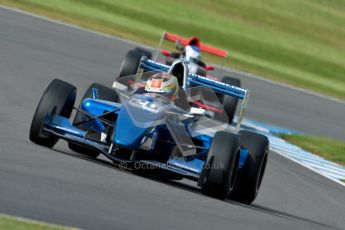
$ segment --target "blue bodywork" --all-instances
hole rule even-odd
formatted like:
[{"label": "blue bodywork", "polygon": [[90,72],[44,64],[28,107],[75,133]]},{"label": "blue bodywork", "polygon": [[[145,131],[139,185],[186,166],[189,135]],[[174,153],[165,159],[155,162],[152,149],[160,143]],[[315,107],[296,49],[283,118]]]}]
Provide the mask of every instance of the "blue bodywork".
[{"label": "blue bodywork", "polygon": [[[196,154],[187,158],[183,157],[179,158],[169,156],[174,147],[173,139],[165,124],[147,128],[137,126],[132,120],[123,104],[115,102],[106,101],[98,99],[98,93],[97,89],[92,89],[92,98],[85,99],[81,102],[80,109],[84,113],[85,119],[89,118],[89,121],[84,122],[81,129],[71,124],[68,118],[63,117],[53,113],[46,115],[45,124],[42,131],[50,133],[72,142],[90,147],[98,150],[114,161],[120,161],[122,160],[113,155],[114,147],[135,151],[142,151],[149,156],[154,154],[156,150],[155,144],[163,140],[168,142],[163,147],[159,147],[162,153],[167,155],[165,163],[154,159],[146,160],[141,161],[146,163],[185,177],[198,180],[204,165],[210,147],[212,142],[212,136],[205,135],[194,136],[193,140],[197,142],[200,147]],[[189,74],[188,83],[191,85],[204,86],[229,95],[242,99],[246,97],[246,90],[193,74]],[[107,126],[101,119],[104,114],[111,114],[114,119],[111,126],[113,130],[108,142],[100,140],[95,141],[88,138],[88,131],[104,132],[107,130]],[[147,59],[142,61],[141,68],[146,70],[167,71],[169,66]],[[247,149],[241,147],[239,169],[243,167],[249,154]],[[150,146],[143,147],[146,143],[150,139]]]}]

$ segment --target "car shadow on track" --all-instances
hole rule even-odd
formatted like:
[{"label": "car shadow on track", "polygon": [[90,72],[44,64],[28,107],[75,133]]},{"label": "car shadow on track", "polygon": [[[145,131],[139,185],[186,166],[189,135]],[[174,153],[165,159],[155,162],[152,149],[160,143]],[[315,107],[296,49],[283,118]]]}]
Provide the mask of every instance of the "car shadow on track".
[{"label": "car shadow on track", "polygon": [[[64,151],[57,149],[51,149],[55,152],[73,157],[84,160],[94,163],[116,170],[134,175],[140,177],[147,180],[151,180],[160,183],[176,188],[193,193],[199,196],[204,196],[198,187],[188,184],[182,182],[177,180],[170,180],[164,179],[157,177],[140,174],[133,174],[130,170],[126,170],[122,168],[110,161],[99,158],[93,158],[82,155],[77,153]],[[231,200],[225,200],[223,201],[229,204],[238,206],[256,211],[277,217],[292,221],[302,222],[318,226],[334,229],[341,229],[336,227],[319,222],[306,218],[295,215],[285,212],[255,204],[246,204],[238,202]],[[216,199],[215,197],[210,199]]]},{"label": "car shadow on track", "polygon": [[227,200],[226,202],[243,207],[251,209],[257,211],[265,213],[271,215],[288,220],[292,221],[308,223],[313,225],[320,226],[332,229],[340,229],[338,230],[342,229],[340,228],[326,224],[319,222],[306,218],[295,215],[285,212],[280,211],[270,208],[259,205],[254,204],[250,204],[250,205],[237,202],[231,200]]},{"label": "car shadow on track", "polygon": [[50,149],[53,150],[55,152],[73,157],[83,160],[84,160],[101,165],[109,168],[113,169],[130,173],[130,171],[124,170],[118,167],[118,165],[114,163],[109,160],[105,160],[98,157],[99,158],[94,158],[90,157],[80,154],[76,153],[72,151],[66,151],[59,149],[54,148]]},{"label": "car shadow on track", "polygon": [[[227,199],[227,200],[223,201],[229,204],[238,206],[256,211],[270,215],[280,218],[285,219],[290,221],[301,222],[332,229],[341,229],[334,226],[329,225],[306,218],[295,215],[285,212],[255,204],[246,204]],[[203,195],[198,187],[183,183],[179,181],[165,180],[153,178],[149,178],[151,179],[164,184],[193,193],[202,196],[206,196],[204,195]],[[217,199],[215,198],[210,198],[213,199]]]}]

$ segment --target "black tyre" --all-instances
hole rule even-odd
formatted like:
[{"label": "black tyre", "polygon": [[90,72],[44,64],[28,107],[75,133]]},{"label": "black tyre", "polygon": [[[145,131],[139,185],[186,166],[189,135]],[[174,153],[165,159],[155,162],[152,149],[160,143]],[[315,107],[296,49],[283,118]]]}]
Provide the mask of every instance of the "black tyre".
[{"label": "black tyre", "polygon": [[149,51],[145,49],[138,47],[137,47],[133,50],[136,52],[141,54],[141,56],[145,56],[150,59],[152,58],[152,53]]},{"label": "black tyre", "polygon": [[37,107],[31,123],[29,139],[33,142],[37,144],[51,148],[55,145],[58,140],[58,138],[49,134],[42,132],[44,121],[46,114],[53,112],[62,116],[69,118],[73,109],[76,97],[76,87],[64,81],[58,79],[54,79],[48,86],[44,92]]},{"label": "black tyre", "polygon": [[[233,122],[234,116],[236,112],[236,108],[238,103],[238,99],[234,97],[227,95],[223,95],[221,102],[222,102],[224,109],[227,115],[229,120],[229,124],[231,124]],[[229,84],[234,86],[241,87],[241,83],[239,79],[234,78],[225,76],[222,80],[223,83]]]},{"label": "black tyre", "polygon": [[204,167],[199,180],[199,184],[201,188],[202,193],[211,196],[218,198],[223,199],[227,198],[232,190],[235,184],[239,160],[240,147],[239,138],[237,135],[223,131],[221,131],[216,133],[213,139],[209,152],[206,163]]},{"label": "black tyre", "polygon": [[[98,89],[98,98],[104,100],[110,101],[119,102],[119,97],[115,90],[97,83],[94,83],[90,85],[90,86],[85,92],[81,100],[82,101],[87,98],[92,98],[92,89],[94,88]],[[99,155],[99,151],[83,146],[73,143],[69,142],[68,145],[70,149],[81,154],[94,158],[95,158]],[[73,123],[75,125],[82,121],[84,119],[82,114],[78,112],[77,112],[74,118]],[[96,140],[100,140],[100,133],[93,133],[91,138]],[[85,130],[85,128],[81,125],[77,125],[77,127],[83,130]],[[79,103],[79,107],[80,109],[80,105]]]},{"label": "black tyre", "polygon": [[119,78],[136,74],[141,60],[142,56],[146,56],[145,52],[140,48],[136,48],[135,50],[132,50],[128,52],[126,56],[121,65],[119,74]]},{"label": "black tyre", "polygon": [[249,154],[247,159],[243,167],[240,171],[237,185],[233,191],[230,195],[231,199],[246,203],[250,203],[254,201],[259,191],[266,167],[267,162],[268,158],[269,146],[269,141],[266,136],[248,131],[241,130],[239,133],[241,145],[249,150]]},{"label": "black tyre", "polygon": [[202,76],[206,76],[207,74],[207,70],[206,70],[202,68],[198,67],[197,74],[198,75]]}]

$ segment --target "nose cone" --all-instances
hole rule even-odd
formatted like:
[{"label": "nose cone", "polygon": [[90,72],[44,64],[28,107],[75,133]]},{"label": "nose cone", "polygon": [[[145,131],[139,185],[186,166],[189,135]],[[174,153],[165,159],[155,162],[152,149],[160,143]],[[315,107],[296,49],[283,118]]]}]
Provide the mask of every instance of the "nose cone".
[{"label": "nose cone", "polygon": [[114,138],[115,144],[119,145],[126,148],[133,149],[137,148],[140,146],[141,142],[147,131],[147,128],[141,128],[135,125],[131,119],[126,109],[123,108],[119,113],[117,120],[117,124]]}]

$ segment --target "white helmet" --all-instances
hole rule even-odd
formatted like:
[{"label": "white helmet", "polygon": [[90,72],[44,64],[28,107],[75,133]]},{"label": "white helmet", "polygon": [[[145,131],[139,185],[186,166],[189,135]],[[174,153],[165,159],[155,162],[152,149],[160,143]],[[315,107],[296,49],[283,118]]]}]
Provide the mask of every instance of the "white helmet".
[{"label": "white helmet", "polygon": [[187,62],[191,62],[196,63],[196,62],[201,60],[201,54],[200,50],[197,46],[193,45],[187,45],[185,48],[185,59]]}]

